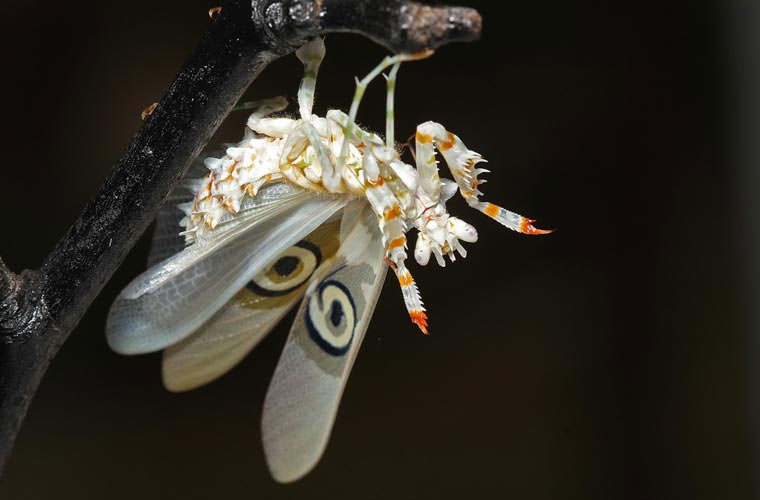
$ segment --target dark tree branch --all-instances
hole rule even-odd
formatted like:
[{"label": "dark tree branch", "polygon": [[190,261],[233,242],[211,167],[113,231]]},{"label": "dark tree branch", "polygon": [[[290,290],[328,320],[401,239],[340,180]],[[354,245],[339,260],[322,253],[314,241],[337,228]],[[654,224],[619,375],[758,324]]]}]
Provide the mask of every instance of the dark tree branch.
[{"label": "dark tree branch", "polygon": [[0,259],[0,472],[4,467],[29,404],[51,360],[106,283],[155,216],[164,199],[252,81],[271,61],[293,51],[311,37],[330,32],[352,32],[362,34],[395,52],[416,52],[454,41],[468,41],[478,38],[482,22],[478,13],[469,8],[427,6],[411,1],[391,0],[228,0],[167,92],[94,197],[38,270],[13,274]]}]

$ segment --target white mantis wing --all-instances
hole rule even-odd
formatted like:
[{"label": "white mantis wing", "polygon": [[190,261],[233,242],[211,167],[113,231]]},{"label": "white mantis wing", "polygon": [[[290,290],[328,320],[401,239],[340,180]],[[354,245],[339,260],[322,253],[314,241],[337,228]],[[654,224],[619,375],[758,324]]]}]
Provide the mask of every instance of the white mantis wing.
[{"label": "white mantis wing", "polygon": [[114,351],[124,354],[135,354],[157,351],[182,340],[196,330],[285,249],[302,239],[345,205],[345,198],[331,196],[291,195],[278,202],[271,191],[264,191],[264,200],[257,200],[262,208],[248,210],[246,221],[238,222],[222,236],[197,248],[198,242],[135,279],[117,298],[110,310],[106,326],[107,341]]},{"label": "white mantis wing", "polygon": [[202,236],[182,251],[163,261],[139,276],[126,287],[119,295],[134,300],[144,294],[154,292],[165,283],[220,249],[229,245],[244,233],[258,232],[257,226],[268,222],[275,218],[281,219],[286,214],[313,198],[313,194],[286,183],[277,183],[263,187],[254,198],[246,197],[237,215],[227,214],[210,234]]},{"label": "white mantis wing", "polygon": [[339,245],[340,217],[335,217],[283,252],[257,275],[196,332],[184,340],[164,350],[162,368],[164,385],[171,391],[185,391],[201,386],[223,375],[244,358],[269,332],[302,296],[313,275],[319,275],[324,266],[330,266]]},{"label": "white mantis wing", "polygon": [[[148,259],[148,267],[151,268],[166,259],[182,251],[186,245],[185,237],[179,234],[183,229],[179,224],[185,215],[176,205],[193,202],[193,192],[181,182],[170,193],[160,210],[156,220],[156,224],[151,243],[151,247]],[[193,163],[183,179],[200,179],[208,173],[208,169],[204,166],[202,157],[198,157]]]},{"label": "white mantis wing", "polygon": [[335,257],[335,264],[328,274],[314,280],[308,288],[278,363],[265,400],[262,419],[262,436],[266,458],[273,477],[280,482],[290,482],[302,477],[314,467],[325,449],[347,379],[373,311],[386,274],[384,251],[377,228],[376,216],[367,208],[350,231],[342,230],[346,237]]}]

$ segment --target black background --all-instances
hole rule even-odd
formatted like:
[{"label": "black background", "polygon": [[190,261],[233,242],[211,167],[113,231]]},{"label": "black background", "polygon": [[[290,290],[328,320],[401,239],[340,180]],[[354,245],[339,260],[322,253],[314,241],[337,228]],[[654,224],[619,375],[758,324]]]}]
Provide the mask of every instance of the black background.
[{"label": "black background", "polygon": [[[54,360],[33,404],[0,488],[2,499],[71,498],[388,498],[753,498],[752,408],[758,386],[753,378],[743,237],[742,172],[732,148],[732,65],[736,54],[725,2],[629,2],[575,1],[471,2],[484,16],[484,36],[478,43],[446,46],[430,59],[401,66],[397,95],[397,136],[404,139],[424,120],[440,121],[490,161],[486,198],[559,230],[549,237],[515,235],[457,201],[449,210],[475,225],[481,235],[467,259],[445,268],[411,266],[429,311],[432,336],[424,337],[410,324],[395,280],[388,280],[349,382],[328,450],[316,470],[295,485],[281,486],[269,479],[260,442],[260,407],[289,325],[287,319],[236,370],[205,388],[179,395],[166,392],[160,382],[160,356],[121,357],[109,351],[103,333],[107,309],[119,290],[144,268],[148,239],[138,244]],[[209,2],[135,0],[127,2],[9,2],[0,7],[3,96],[0,254],[14,270],[37,267],[78,214],[141,125],[140,111],[160,97],[208,25]],[[317,89],[316,111],[349,106],[355,80],[377,64],[386,51],[359,36],[330,35]],[[294,102],[302,67],[291,55],[270,66],[246,94],[251,99],[285,94]],[[368,128],[384,131],[384,84],[369,89],[358,119]],[[240,139],[246,115],[238,112],[226,121],[211,146]]]}]

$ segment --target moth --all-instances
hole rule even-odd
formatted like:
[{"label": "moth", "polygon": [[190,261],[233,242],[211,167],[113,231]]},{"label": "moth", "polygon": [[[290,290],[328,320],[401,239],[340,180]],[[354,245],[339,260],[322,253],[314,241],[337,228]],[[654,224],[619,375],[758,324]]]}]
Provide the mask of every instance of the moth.
[{"label": "moth", "polygon": [[[476,228],[447,212],[445,203],[458,191],[470,206],[516,232],[535,235],[550,232],[533,227],[533,221],[480,199],[483,169],[476,166],[485,160],[441,125],[430,121],[417,126],[415,138],[415,167],[404,162],[394,140],[394,87],[401,62],[427,57],[431,53],[394,55],[387,57],[358,84],[349,112],[329,110],[323,118],[312,113],[317,74],[326,50],[322,39],[316,38],[295,52],[305,69],[298,93],[299,119],[272,115],[288,107],[284,97],[264,100],[249,117],[244,139],[221,154],[196,163],[159,213],[149,262],[153,267],[132,281],[119,295],[110,309],[105,330],[111,349],[124,355],[163,351],[162,373],[165,386],[173,392],[193,389],[220,377],[245,357],[295,304],[301,302],[264,402],[262,432],[265,455],[273,477],[282,483],[298,479],[314,467],[325,449],[346,381],[369,322],[389,267],[396,275],[411,322],[427,335],[428,319],[417,287],[407,267],[407,231],[417,230],[414,259],[425,266],[433,255],[439,265],[467,254],[463,244],[477,241]],[[366,86],[388,67],[385,139],[356,125],[356,114]],[[441,153],[454,179],[440,178],[435,150]]]}]

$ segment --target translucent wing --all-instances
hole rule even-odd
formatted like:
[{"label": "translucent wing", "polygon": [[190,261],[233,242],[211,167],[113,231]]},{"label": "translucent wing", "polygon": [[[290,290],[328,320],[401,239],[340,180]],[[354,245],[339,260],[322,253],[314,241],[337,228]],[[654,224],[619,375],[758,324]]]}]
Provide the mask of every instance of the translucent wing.
[{"label": "translucent wing", "polygon": [[195,243],[157,267],[161,268],[182,260],[179,270],[150,270],[138,277],[119,295],[109,311],[106,327],[107,341],[114,351],[124,354],[137,354],[159,350],[182,340],[196,330],[284,250],[305,237],[346,204],[346,197],[320,196],[300,196],[296,204],[291,196],[285,204],[270,203],[263,215],[254,211],[246,223],[226,233],[235,232],[236,238],[226,238],[223,245],[214,242],[214,250],[198,257],[199,251]]},{"label": "translucent wing", "polygon": [[164,385],[171,391],[189,390],[210,382],[224,374],[232,368],[256,346],[302,296],[312,276],[325,266],[332,266],[331,261],[338,249],[339,243],[340,218],[322,225],[305,238],[283,252],[255,277],[194,334],[164,351],[162,368]]},{"label": "translucent wing", "polygon": [[[185,246],[185,237],[179,234],[183,229],[179,224],[185,214],[176,206],[193,201],[193,193],[181,182],[170,194],[160,210],[156,220],[156,227],[153,234],[150,252],[148,258],[148,267],[152,267],[162,261],[183,250]],[[204,166],[202,157],[198,157],[193,163],[183,179],[201,179],[208,173],[208,169]]]},{"label": "translucent wing", "polygon": [[121,296],[134,300],[144,294],[154,292],[164,284],[220,249],[229,245],[243,234],[258,231],[257,226],[282,217],[314,197],[315,195],[286,183],[277,183],[262,187],[255,198],[245,197],[240,210],[236,215],[228,214],[223,217],[217,227],[209,234],[199,237],[193,244],[186,247],[182,251],[163,261],[136,278],[121,292]]},{"label": "translucent wing", "polygon": [[330,273],[315,281],[309,286],[277,366],[265,400],[262,421],[262,436],[266,458],[273,477],[280,482],[294,481],[307,473],[317,462],[325,449],[345,384],[373,311],[386,274],[386,264],[375,217],[368,208],[356,222],[336,255],[335,264]]}]

